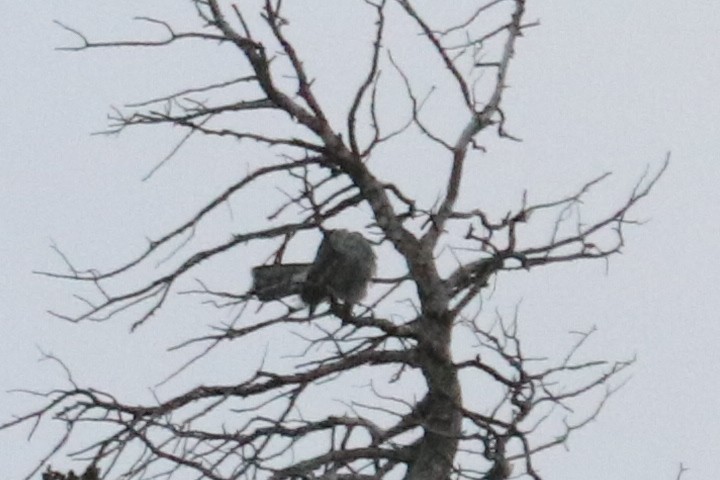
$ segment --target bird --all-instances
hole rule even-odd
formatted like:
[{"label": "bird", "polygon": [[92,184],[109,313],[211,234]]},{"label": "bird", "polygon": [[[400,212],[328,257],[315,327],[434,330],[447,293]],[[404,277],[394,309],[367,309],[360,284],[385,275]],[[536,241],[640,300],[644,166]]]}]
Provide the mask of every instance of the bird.
[{"label": "bird", "polygon": [[325,301],[342,301],[347,307],[357,303],[365,297],[369,283],[376,270],[376,257],[370,243],[362,234],[343,229],[325,231],[313,262],[309,263],[280,264],[259,266],[252,269],[253,283],[251,291],[261,302],[276,300],[296,293],[308,307],[311,315],[319,304]]}]

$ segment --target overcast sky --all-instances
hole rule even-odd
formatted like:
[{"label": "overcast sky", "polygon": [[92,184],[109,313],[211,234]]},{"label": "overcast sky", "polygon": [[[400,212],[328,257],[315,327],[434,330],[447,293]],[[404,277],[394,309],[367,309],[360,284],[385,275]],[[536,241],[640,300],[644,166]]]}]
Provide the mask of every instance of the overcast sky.
[{"label": "overcast sky", "polygon": [[[587,211],[603,213],[624,198],[647,167],[657,170],[669,150],[672,156],[670,168],[634,216],[648,222],[627,232],[625,254],[612,258],[608,271],[601,262],[553,267],[498,280],[492,300],[500,308],[511,309],[519,300],[523,327],[540,353],[549,354],[567,331],[598,327],[590,352],[609,358],[638,357],[629,384],[615,395],[598,419],[569,440],[569,452],[561,449],[539,456],[540,471],[549,479],[674,479],[681,461],[690,469],[682,480],[701,480],[720,477],[720,356],[716,347],[720,334],[720,261],[712,254],[719,241],[720,116],[720,2],[705,0],[528,0],[528,20],[541,20],[518,44],[505,105],[509,128],[523,143],[488,141],[493,147],[469,172],[481,197],[500,210],[518,206],[518,193],[526,187],[537,201],[553,198],[608,170],[615,173]],[[38,363],[42,351],[56,354],[70,366],[76,380],[135,398],[182,363],[178,356],[163,353],[165,347],[210,323],[201,317],[181,324],[168,314],[130,336],[127,322],[70,325],[51,318],[45,310],[69,308],[73,286],[33,275],[32,270],[59,270],[63,265],[49,247],[55,242],[80,265],[106,268],[142,250],[145,240],[178,223],[249,163],[230,141],[197,142],[149,181],[141,180],[181,135],[171,130],[130,131],[119,137],[89,135],[104,128],[110,107],[157,96],[207,80],[232,78],[232,73],[211,76],[226,65],[224,57],[209,47],[159,50],[107,50],[79,54],[53,50],[76,40],[51,22],[57,18],[97,38],[125,38],[150,31],[130,20],[137,15],[164,17],[189,26],[196,20],[189,1],[28,0],[6,3],[0,22],[3,41],[0,45],[0,255],[0,323],[5,334],[0,337],[0,390],[63,386],[64,372],[49,362]],[[44,451],[42,435],[25,444],[27,428],[0,433],[0,468],[5,478],[19,478]],[[324,14],[306,40],[317,54],[346,40],[348,18],[332,20],[337,11]],[[0,421],[25,410],[26,396],[0,393]],[[342,66],[319,63],[318,75],[342,75]],[[208,364],[204,373],[212,384],[225,363]],[[248,272],[228,269],[223,274],[246,285]],[[421,156],[412,166],[416,178],[427,178]],[[412,52],[403,52],[406,64],[412,64]],[[402,174],[408,166],[391,167]],[[318,10],[323,2],[307,2]]]}]

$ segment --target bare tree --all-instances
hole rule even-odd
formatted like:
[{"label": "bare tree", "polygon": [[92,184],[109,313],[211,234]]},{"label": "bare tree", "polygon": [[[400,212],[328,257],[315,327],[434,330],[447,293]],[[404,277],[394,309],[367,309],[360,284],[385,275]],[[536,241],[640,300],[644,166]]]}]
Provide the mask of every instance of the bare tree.
[{"label": "bare tree", "polygon": [[[197,30],[180,30],[162,19],[139,18],[160,30],[157,39],[101,42],[61,23],[80,43],[62,49],[76,51],[115,47],[153,48],[190,40],[232,47],[243,74],[114,110],[108,133],[119,133],[131,127],[166,125],[186,129],[187,135],[172,152],[175,156],[189,136],[228,137],[267,146],[268,159],[204,203],[186,221],[150,242],[144,251],[106,271],[78,269],[64,255],[70,272],[45,274],[93,286],[97,295],[84,298],[80,313],[55,315],[71,322],[104,321],[134,314],[133,330],[148,322],[178,293],[193,293],[218,308],[235,308],[234,321],[180,346],[203,345],[202,353],[187,361],[192,364],[220,344],[246,345],[263,335],[292,335],[306,346],[299,354],[262,359],[243,379],[217,385],[202,385],[147,405],[127,403],[114,394],[74,384],[65,390],[46,392],[48,403],[7,423],[1,428],[51,419],[65,424],[65,432],[31,477],[61,451],[79,425],[97,426],[97,440],[72,455],[101,470],[103,478],[314,479],[356,479],[404,478],[409,480],[541,478],[532,461],[541,451],[564,444],[569,435],[595,418],[609,396],[621,385],[631,361],[578,360],[576,354],[593,331],[577,332],[575,345],[557,358],[536,358],[524,350],[515,319],[482,311],[482,294],[490,287],[502,288],[503,274],[557,263],[607,259],[622,250],[630,210],[648,194],[666,167],[644,175],[628,196],[609,212],[580,217],[581,207],[588,193],[609,176],[605,173],[554,199],[532,204],[524,195],[519,206],[500,216],[477,204],[462,187],[466,160],[482,151],[480,135],[516,140],[507,130],[503,99],[518,41],[536,22],[525,18],[526,0],[492,0],[458,7],[456,24],[436,25],[410,0],[363,0],[374,33],[367,51],[352,59],[364,69],[341,122],[332,121],[307,65],[313,51],[303,51],[295,40],[289,1],[231,2],[191,0],[200,25]],[[270,295],[247,289],[221,290],[206,278],[191,290],[180,288],[196,269],[240,248],[248,253],[247,275],[261,264],[282,264],[287,249],[298,249],[299,238],[343,225],[371,240],[378,262],[366,300],[341,304],[331,290],[319,296],[328,300],[314,311],[287,294],[300,293],[300,287]],[[422,181],[437,183],[438,199],[416,198],[407,193],[411,175],[403,182],[384,179],[377,164],[387,146],[407,142],[421,143],[447,161],[447,170]],[[266,195],[264,205],[274,205],[261,226],[242,229],[208,247],[191,241],[213,213],[258,185]],[[414,24],[414,48],[430,51],[437,61],[414,74],[394,56],[388,33],[404,22]],[[444,96],[443,101],[461,105],[462,118],[440,118],[423,113],[429,97]],[[341,386],[349,376],[368,379],[365,398]],[[453,350],[453,336],[461,334],[475,340],[472,353]],[[275,125],[270,134],[252,123],[253,115],[271,114]],[[574,402],[587,394],[597,400],[589,411],[573,411]],[[388,128],[402,100],[407,106],[404,123]],[[320,239],[310,247],[299,245],[309,262]],[[430,79],[439,86],[426,92],[416,86]],[[467,391],[482,391],[481,400],[467,401]],[[448,141],[445,125],[461,125]],[[169,259],[161,268],[145,269],[159,259]],[[151,271],[137,280],[136,271]]]}]

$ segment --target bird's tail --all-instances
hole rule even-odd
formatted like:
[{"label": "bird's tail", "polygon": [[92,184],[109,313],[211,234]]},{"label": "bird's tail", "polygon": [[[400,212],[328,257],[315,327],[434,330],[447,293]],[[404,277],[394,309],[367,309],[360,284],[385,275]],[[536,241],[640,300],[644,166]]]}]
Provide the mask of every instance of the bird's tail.
[{"label": "bird's tail", "polygon": [[274,265],[267,265],[255,267],[252,271],[253,281],[252,289],[250,293],[256,295],[259,300],[264,301],[276,300],[291,295],[301,293],[303,286],[310,268],[311,264],[278,264]]}]

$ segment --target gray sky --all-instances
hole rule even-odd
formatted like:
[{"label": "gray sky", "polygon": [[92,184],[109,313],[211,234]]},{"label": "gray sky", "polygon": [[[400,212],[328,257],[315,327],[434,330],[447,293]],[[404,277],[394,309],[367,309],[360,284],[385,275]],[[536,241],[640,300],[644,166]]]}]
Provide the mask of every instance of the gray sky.
[{"label": "gray sky", "polygon": [[[490,301],[509,312],[519,300],[524,331],[539,353],[552,354],[569,330],[599,327],[588,352],[609,358],[638,357],[631,382],[612,399],[598,420],[570,439],[568,452],[561,449],[537,457],[545,478],[603,480],[610,478],[674,479],[680,462],[691,468],[683,480],[716,478],[720,474],[719,357],[715,346],[720,335],[719,261],[711,253],[720,239],[717,225],[720,176],[720,134],[718,127],[720,68],[720,2],[699,0],[529,1],[528,19],[542,21],[519,42],[505,105],[510,131],[523,139],[522,143],[487,141],[490,150],[467,172],[481,202],[501,208],[516,207],[523,187],[535,201],[550,199],[608,170],[616,173],[587,206],[588,212],[605,213],[625,197],[647,166],[658,169],[667,151],[673,152],[670,169],[634,216],[649,223],[629,230],[624,255],[612,258],[607,274],[602,263],[557,266],[500,279]],[[192,320],[176,318],[172,309],[135,334],[127,334],[129,322],[70,325],[51,319],[44,311],[69,306],[72,286],[32,275],[31,270],[57,270],[63,267],[49,247],[54,240],[80,265],[106,268],[142,250],[145,240],[178,223],[227,182],[228,175],[243,172],[254,151],[238,162],[236,145],[224,140],[194,143],[147,183],[140,180],[172,147],[180,133],[161,129],[129,131],[118,138],[88,135],[104,128],[109,107],[156,96],[205,81],[225,66],[224,57],[209,47],[160,50],[107,50],[79,54],[53,51],[76,40],[51,22],[57,18],[97,38],[120,38],[149,31],[131,22],[134,15],[160,16],[190,25],[194,19],[189,2],[154,1],[98,2],[25,0],[6,4],[0,25],[4,40],[0,46],[0,209],[2,274],[0,278],[0,321],[6,334],[0,337],[0,388],[44,388],[63,386],[63,372],[49,362],[37,363],[41,350],[59,355],[72,369],[76,380],[137,398],[181,362],[181,356],[161,353],[163,348],[204,328],[203,310],[191,310]],[[39,457],[44,442],[41,435],[26,445],[27,428],[0,433],[0,463],[7,478],[17,478]],[[326,21],[326,31],[309,33],[305,40],[319,56],[336,42],[322,42],[323,35],[344,40],[341,22]],[[29,406],[27,396],[0,394],[1,420]],[[209,364],[193,374],[212,382],[226,363]],[[246,284],[247,272],[227,267],[222,276]],[[411,166],[420,179],[430,164],[417,159]],[[403,52],[406,65],[412,65],[412,53]],[[343,75],[343,64],[328,75]],[[388,175],[406,171],[394,165]]]}]

